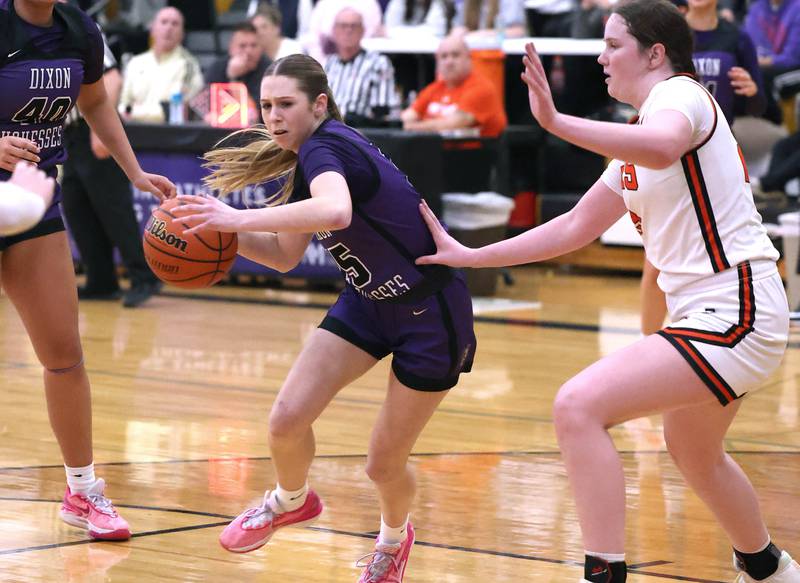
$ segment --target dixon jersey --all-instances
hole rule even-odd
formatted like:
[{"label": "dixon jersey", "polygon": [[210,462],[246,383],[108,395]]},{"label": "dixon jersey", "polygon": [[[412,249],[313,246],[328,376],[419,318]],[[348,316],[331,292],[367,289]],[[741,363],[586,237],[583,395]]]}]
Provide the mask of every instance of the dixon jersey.
[{"label": "dixon jersey", "polygon": [[341,174],[346,180],[352,197],[353,213],[351,224],[343,230],[317,233],[319,240],[329,251],[345,275],[347,282],[365,297],[374,300],[389,300],[400,297],[424,282],[447,279],[451,271],[441,266],[417,266],[413,261],[418,257],[435,252],[435,244],[419,212],[420,195],[400,170],[360,133],[340,122],[328,118],[300,148],[294,186],[293,200],[310,197],[309,185],[318,175],[330,171]]},{"label": "dixon jersey", "polygon": [[[104,48],[100,31],[85,13],[66,5],[56,4],[52,27],[40,27],[25,22],[15,13],[12,0],[0,0],[0,68],[0,137],[11,135],[29,139],[39,146],[40,167],[53,177],[57,166],[67,158],[62,138],[63,125],[68,112],[74,107],[82,84],[94,83],[102,77]],[[10,173],[0,168],[0,180],[8,180]]]}]

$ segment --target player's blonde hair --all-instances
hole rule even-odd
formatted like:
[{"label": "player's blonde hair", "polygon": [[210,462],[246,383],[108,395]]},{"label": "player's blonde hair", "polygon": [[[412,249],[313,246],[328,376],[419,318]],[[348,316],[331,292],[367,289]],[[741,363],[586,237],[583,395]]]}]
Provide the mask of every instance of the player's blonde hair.
[{"label": "player's blonde hair", "polygon": [[[280,179],[283,183],[279,191],[264,202],[271,206],[282,204],[291,197],[297,160],[296,153],[280,148],[264,126],[256,126],[234,132],[217,143],[212,150],[204,154],[204,167],[211,169],[211,173],[203,179],[207,186],[218,191],[222,195],[249,185]],[[316,60],[305,55],[295,54],[277,60],[268,67],[264,76],[285,76],[295,79],[299,90],[305,94],[312,103],[321,94],[327,95],[327,116],[340,121],[342,117],[333,97],[325,72]]]}]

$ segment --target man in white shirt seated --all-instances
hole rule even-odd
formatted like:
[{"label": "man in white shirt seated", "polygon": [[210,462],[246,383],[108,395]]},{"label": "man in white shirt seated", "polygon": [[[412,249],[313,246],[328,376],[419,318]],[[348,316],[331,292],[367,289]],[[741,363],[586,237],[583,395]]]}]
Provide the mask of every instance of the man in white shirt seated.
[{"label": "man in white shirt seated", "polygon": [[151,49],[132,58],[125,69],[123,76],[124,80],[119,107],[121,112],[126,118],[140,121],[165,122],[165,112],[161,102],[168,102],[173,94],[180,93],[184,102],[190,99],[204,87],[204,81],[200,66],[196,58],[181,45],[184,35],[184,21],[182,13],[173,7],[167,7],[160,10],[156,15],[151,26]]}]

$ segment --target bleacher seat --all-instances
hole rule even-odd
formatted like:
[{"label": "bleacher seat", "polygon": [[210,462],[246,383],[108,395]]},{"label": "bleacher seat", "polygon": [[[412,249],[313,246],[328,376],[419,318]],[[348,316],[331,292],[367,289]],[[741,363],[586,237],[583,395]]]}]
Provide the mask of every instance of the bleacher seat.
[{"label": "bleacher seat", "polygon": [[217,35],[215,31],[211,30],[196,30],[192,31],[188,31],[185,36],[184,45],[190,52],[196,55],[207,53],[216,54],[220,52],[222,47],[218,43]]}]

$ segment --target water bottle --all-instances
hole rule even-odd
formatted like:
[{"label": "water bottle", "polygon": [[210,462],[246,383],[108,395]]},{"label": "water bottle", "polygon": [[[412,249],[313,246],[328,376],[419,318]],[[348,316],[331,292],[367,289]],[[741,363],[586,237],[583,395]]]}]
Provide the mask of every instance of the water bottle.
[{"label": "water bottle", "polygon": [[170,96],[169,105],[169,117],[168,122],[172,125],[181,125],[184,121],[184,116],[183,97],[181,92],[175,92]]}]

